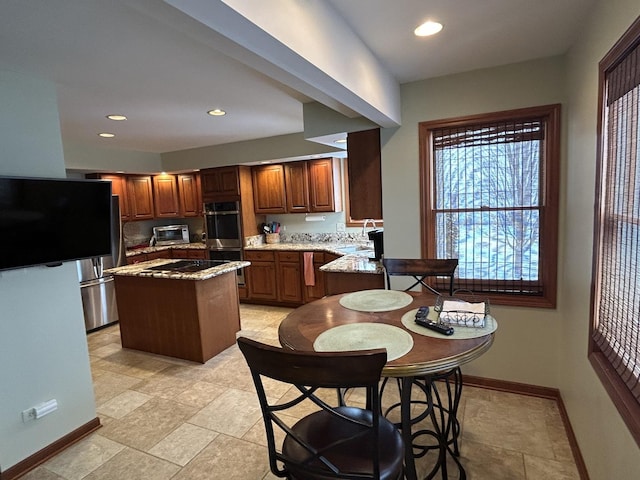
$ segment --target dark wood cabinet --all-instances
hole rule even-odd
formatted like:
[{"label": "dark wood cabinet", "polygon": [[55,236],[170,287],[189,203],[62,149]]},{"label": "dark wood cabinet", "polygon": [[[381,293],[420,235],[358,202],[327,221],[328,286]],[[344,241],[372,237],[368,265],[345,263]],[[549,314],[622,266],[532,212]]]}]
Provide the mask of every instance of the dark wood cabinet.
[{"label": "dark wood cabinet", "polygon": [[284,169],[283,165],[279,164],[274,164],[252,167],[253,190],[254,194],[255,213],[264,214],[270,213],[274,214],[287,212],[287,208]]},{"label": "dark wood cabinet", "polygon": [[154,218],[153,188],[151,176],[141,175],[128,175],[127,180],[130,214],[130,220],[145,220]]},{"label": "dark wood cabinet", "polygon": [[201,178],[201,183],[202,195],[205,201],[216,201],[222,198],[226,199],[228,197],[240,196],[240,182],[237,165],[236,166],[220,167],[201,170],[200,174]]},{"label": "dark wood cabinet", "polygon": [[195,173],[190,174],[181,174],[177,175],[179,209],[182,217],[200,217],[203,213],[202,207],[203,205],[203,201],[200,182],[200,175]]},{"label": "dark wood cabinet", "polygon": [[300,252],[282,252],[278,251],[276,254],[277,295],[277,299],[282,302],[298,304],[302,303],[303,299],[301,279],[301,275]]},{"label": "dark wood cabinet", "polygon": [[350,219],[356,220],[371,219],[382,219],[381,155],[380,136],[380,129],[374,129],[360,132],[349,133],[347,138],[349,206]]},{"label": "dark wood cabinet", "polygon": [[175,218],[180,217],[180,210],[177,178],[173,175],[158,175],[153,177],[153,195],[155,214],[155,218]]},{"label": "dark wood cabinet", "polygon": [[340,160],[335,157],[315,160],[290,162],[282,164],[260,166],[252,168],[255,205],[256,213],[274,214],[291,213],[333,212],[342,210],[342,196],[340,166]]},{"label": "dark wood cabinet", "polygon": [[277,301],[277,286],[276,277],[275,254],[271,251],[245,251],[244,259],[251,262],[250,267],[245,268],[245,274],[248,290],[248,297],[252,300],[256,300]]},{"label": "dark wood cabinet", "polygon": [[334,212],[342,210],[341,180],[340,169],[340,161],[336,158],[326,158],[308,161],[309,171],[310,212]]},{"label": "dark wood cabinet", "polygon": [[285,186],[287,211],[290,213],[304,213],[309,212],[310,205],[309,186],[309,170],[307,161],[301,161],[297,162],[284,163]]}]

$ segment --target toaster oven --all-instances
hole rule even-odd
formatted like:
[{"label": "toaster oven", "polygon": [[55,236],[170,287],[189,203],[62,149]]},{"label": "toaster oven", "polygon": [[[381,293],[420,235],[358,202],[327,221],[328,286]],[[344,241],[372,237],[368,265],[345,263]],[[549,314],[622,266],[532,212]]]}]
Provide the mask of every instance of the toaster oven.
[{"label": "toaster oven", "polygon": [[166,226],[161,226],[153,227],[153,237],[155,240],[155,244],[160,246],[165,245],[171,245],[189,243],[190,241],[188,225],[170,225]]}]

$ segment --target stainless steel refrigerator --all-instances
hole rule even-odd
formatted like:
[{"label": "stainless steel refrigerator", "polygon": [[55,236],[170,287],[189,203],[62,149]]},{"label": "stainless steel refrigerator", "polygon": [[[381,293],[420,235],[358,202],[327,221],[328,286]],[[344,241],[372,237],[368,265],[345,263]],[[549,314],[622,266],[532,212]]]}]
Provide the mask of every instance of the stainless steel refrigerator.
[{"label": "stainless steel refrigerator", "polygon": [[126,264],[118,196],[113,195],[112,200],[112,216],[111,255],[91,258],[77,261],[77,268],[80,284],[85,324],[87,332],[100,328],[118,321],[118,316],[113,275],[104,275],[104,270]]}]

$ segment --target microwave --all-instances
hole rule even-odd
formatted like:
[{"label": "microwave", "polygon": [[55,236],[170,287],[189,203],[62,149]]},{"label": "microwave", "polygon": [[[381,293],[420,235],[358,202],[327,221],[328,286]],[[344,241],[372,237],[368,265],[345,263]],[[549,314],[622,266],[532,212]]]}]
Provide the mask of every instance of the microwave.
[{"label": "microwave", "polygon": [[171,225],[167,226],[161,226],[153,227],[153,239],[155,239],[155,244],[160,246],[163,245],[171,245],[189,243],[190,241],[188,225]]}]

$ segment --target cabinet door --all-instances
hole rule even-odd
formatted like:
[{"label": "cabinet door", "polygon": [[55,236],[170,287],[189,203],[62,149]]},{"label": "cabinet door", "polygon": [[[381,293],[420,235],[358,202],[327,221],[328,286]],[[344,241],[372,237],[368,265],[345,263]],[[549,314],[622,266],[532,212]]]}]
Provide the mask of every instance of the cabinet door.
[{"label": "cabinet door", "polygon": [[172,258],[172,253],[171,249],[164,249],[166,250],[161,250],[153,252],[147,253],[146,256],[146,260],[160,259],[160,258],[164,259],[168,259]]},{"label": "cabinet door", "polygon": [[121,218],[124,222],[130,219],[130,213],[127,184],[127,176],[120,174],[101,174],[91,174],[87,175],[87,178],[97,179],[110,181],[112,185],[112,194],[119,196],[119,202]]},{"label": "cabinet door", "polygon": [[150,219],[154,218],[152,186],[152,181],[150,176],[132,176],[127,176],[127,182],[131,219],[137,220]]},{"label": "cabinet door", "polygon": [[177,174],[178,186],[179,206],[182,217],[196,217],[202,215],[202,203],[203,205],[202,195],[200,191],[200,176],[197,174]]},{"label": "cabinet door", "polygon": [[309,194],[309,174],[307,161],[298,161],[284,164],[287,211],[290,213],[304,213],[309,212],[310,199]]},{"label": "cabinet door", "polygon": [[342,204],[340,166],[339,159],[327,158],[328,159],[309,160],[310,208],[310,212],[333,212],[342,210]]},{"label": "cabinet door", "polygon": [[255,213],[286,213],[286,201],[284,171],[283,166],[279,164],[277,165],[267,165],[252,168],[253,187],[254,193]]},{"label": "cabinet door", "polygon": [[374,219],[382,219],[381,159],[380,129],[349,133],[347,146],[349,178],[348,179],[350,217],[355,220]]},{"label": "cabinet door", "polygon": [[215,200],[221,197],[240,196],[240,191],[238,169],[235,165],[228,167],[222,167],[202,170],[201,174],[202,196],[210,200]]},{"label": "cabinet door", "polygon": [[302,283],[300,259],[300,254],[297,252],[277,252],[277,260],[276,264],[278,301],[293,303],[302,303],[303,296],[302,287]]},{"label": "cabinet door", "polygon": [[177,181],[175,175],[161,175],[153,177],[155,216],[158,218],[175,218],[180,216],[178,189]]},{"label": "cabinet door", "polygon": [[245,269],[249,292],[248,293],[250,299],[275,300],[277,299],[275,262],[251,261],[251,265]]}]

